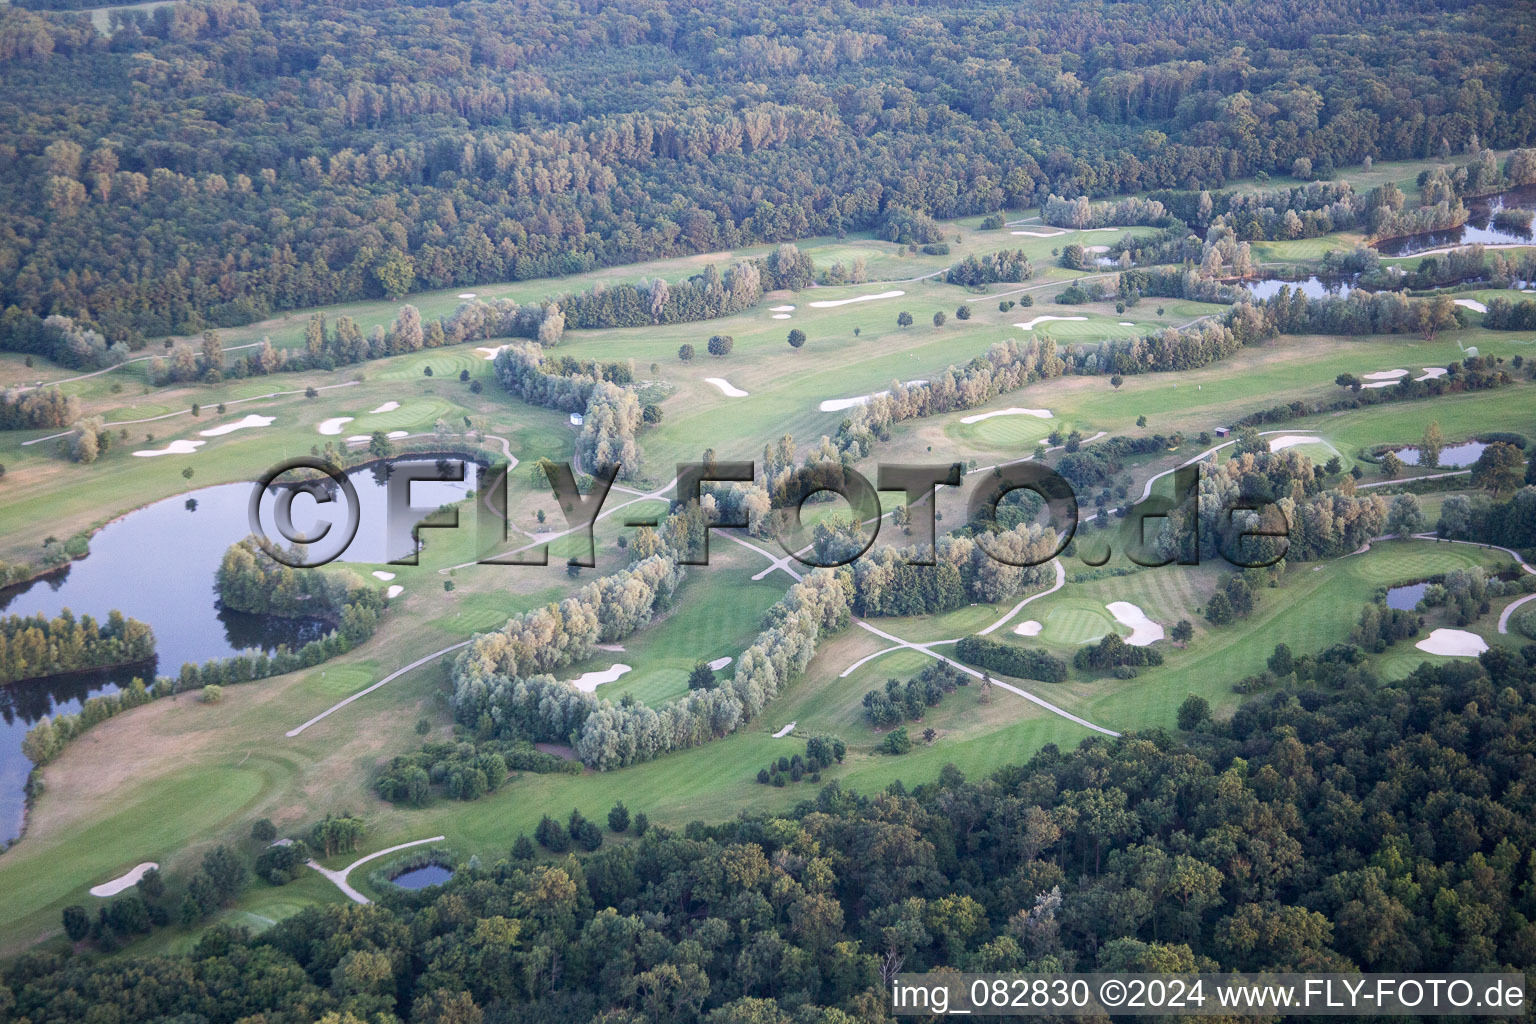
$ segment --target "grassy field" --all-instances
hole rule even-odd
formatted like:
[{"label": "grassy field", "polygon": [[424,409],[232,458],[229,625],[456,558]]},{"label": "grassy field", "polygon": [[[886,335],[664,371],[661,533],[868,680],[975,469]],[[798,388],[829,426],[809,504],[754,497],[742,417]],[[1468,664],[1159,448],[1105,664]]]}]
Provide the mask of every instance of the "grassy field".
[{"label": "grassy field", "polygon": [[[452,736],[445,659],[422,666],[290,739],[285,732],[392,671],[628,563],[619,503],[635,496],[614,492],[596,529],[597,566],[569,578],[563,564],[578,540],[556,541],[544,569],[470,565],[486,548],[471,526],[434,533],[418,567],[392,567],[405,589],[372,642],[316,669],[227,689],[222,704],[200,705],[190,695],[156,702],[95,727],[50,765],[24,840],[0,857],[0,953],[55,935],[62,906],[94,902],[85,889],[149,858],[183,878],[213,843],[241,843],[258,816],[298,833],[328,812],[356,811],[371,823],[362,852],[443,833],[454,850],[494,861],[544,813],[602,816],[617,799],[667,825],[787,809],[815,794],[815,785],[760,786],[753,777],[770,759],[802,750],[805,736],[835,733],[850,743],[847,761],[824,776],[863,791],[933,778],[947,762],[978,776],[1050,744],[1075,745],[1091,732],[999,688],[961,687],[912,727],[937,733],[903,757],[884,756],[859,702],[866,691],[916,673],[931,659],[855,626],[824,643],[809,669],[750,727],[710,745],[614,772],[519,777],[484,800],[407,809],[380,802],[370,788],[381,764],[420,745],[415,723],[426,718],[432,740]],[[569,333],[560,351],[582,359],[633,359],[637,376],[661,393],[662,424],[644,431],[645,481],[658,486],[708,446],[722,458],[750,459],[787,432],[805,449],[836,430],[847,412],[819,407],[960,366],[1039,315],[1086,317],[1037,323],[1032,332],[1069,344],[1186,324],[1224,307],[1176,300],[1146,300],[1121,314],[1109,303],[1059,307],[1051,299],[1075,274],[1049,265],[1059,240],[980,231],[976,217],[945,225],[953,253],[932,258],[865,236],[802,242],[819,265],[864,255],[874,283],[778,294],[741,315],[700,324]],[[42,431],[5,434],[0,558],[35,558],[44,539],[90,529],[145,503],[210,484],[252,479],[273,462],[379,429],[431,434],[439,420],[462,432],[466,416],[523,461],[569,458],[575,434],[564,415],[515,402],[495,385],[489,362],[468,346],[406,355],[338,370],[158,389],[148,386],[142,362],[63,385],[126,434],[93,466],[72,465]],[[1068,586],[1035,602],[993,637],[1070,655],[1109,630],[1125,634],[1105,605],[1129,600],[1166,628],[1185,618],[1196,628],[1186,648],[1164,643],[1168,661],[1127,681],[1074,672],[1064,684],[1017,683],[1066,710],[1113,730],[1172,728],[1178,702],[1198,691],[1224,716],[1240,702],[1231,683],[1260,669],[1278,641],[1301,653],[1342,641],[1378,587],[1459,567],[1504,564],[1505,556],[1463,545],[1390,541],[1352,558],[1289,567],[1281,587],[1263,591],[1252,619],[1216,630],[1200,614],[1228,566],[1168,567]],[[1529,340],[1478,328],[1475,324],[1426,342],[1412,336],[1282,338],[1196,371],[1129,377],[1118,390],[1102,377],[1068,377],[1036,384],[975,409],[898,425],[861,468],[872,476],[876,462],[1001,461],[1027,455],[1053,430],[1135,435],[1184,432],[1179,450],[1130,460],[1121,480],[1129,489],[1201,451],[1193,437],[1261,407],[1337,395],[1336,374],[1445,366],[1473,344],[1485,354],[1515,356]],[[717,535],[708,567],[694,568],[667,616],[565,676],[625,663],[633,670],[598,693],[657,705],[681,695],[695,660],[738,655],[792,580],[760,555]],[[1536,435],[1536,389],[1524,382],[1508,389],[1366,408],[1282,424],[1285,432],[1320,438],[1301,449],[1318,460],[1334,452],[1374,473],[1357,455],[1376,444],[1416,442],[1432,418],[1450,441],[1497,429]],[[710,262],[767,251],[760,248],[469,290],[528,301],[605,282],[688,275]],[[1022,246],[1043,272],[1036,281],[972,291],[923,278],[967,253]],[[255,928],[341,894],[316,875],[283,888],[255,885],[223,919]],[[993,624],[1013,601],[920,618],[879,620],[878,627],[917,644],[954,639]],[[564,528],[556,504],[520,470],[512,475],[511,524],[527,532]],[[300,343],[306,312],[223,333],[226,346]],[[73,377],[69,370],[0,354],[0,385]],[[1312,261],[1347,236],[1274,244],[1264,258]],[[1428,656],[1405,646],[1372,658],[1380,673],[1397,679]],[[394,318],[398,302],[331,307],[369,327]],[[271,426],[204,438],[200,432],[255,412],[276,418]],[[447,313],[459,302],[457,288],[410,297],[427,316]],[[142,459],[131,454],[178,439],[206,441],[195,453]],[[137,949],[184,949],[195,934],[172,926]],[[963,489],[945,489],[940,507],[949,526],[963,520]],[[1051,419],[1013,414],[965,424],[964,417],[1015,407],[1050,410]],[[736,348],[723,360],[703,355],[706,338],[732,334]],[[1045,624],[1039,638],[1015,636],[1012,625],[1031,618]],[[1026,294],[1036,305],[1001,312],[998,299]],[[1497,607],[1472,627],[1494,642]],[[732,399],[706,379],[714,376],[749,393]],[[350,416],[338,435],[319,434],[322,421]],[[895,289],[900,297],[821,306]],[[665,511],[660,500],[631,505],[629,514]],[[800,351],[785,344],[791,327],[809,335]],[[701,354],[685,365],[676,350],[687,342]],[[774,305],[795,305],[789,320],[773,320]],[[1413,174],[1378,164],[1374,176]]]}]

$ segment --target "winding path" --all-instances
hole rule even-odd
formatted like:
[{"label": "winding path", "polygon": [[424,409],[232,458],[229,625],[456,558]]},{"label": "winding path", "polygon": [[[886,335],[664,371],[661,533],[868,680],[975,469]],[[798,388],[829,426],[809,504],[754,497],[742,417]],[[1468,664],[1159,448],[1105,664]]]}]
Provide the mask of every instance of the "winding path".
[{"label": "winding path", "polygon": [[395,679],[435,659],[472,643],[473,637],[427,655],[391,673],[377,682],[345,698],[297,727],[286,732],[285,736],[289,738],[296,737],[308,728],[355,701],[379,689]]},{"label": "winding path", "polygon": [[306,864],[331,881],[351,900],[360,904],[370,904],[370,900],[348,884],[347,878],[352,871],[366,863],[404,849],[421,845],[443,841],[446,836],[440,835],[435,837],[398,844],[365,856],[353,862],[343,869],[333,870],[325,868],[311,858]]},{"label": "winding path", "polygon": [[1059,558],[1053,559],[1052,564],[1055,570],[1055,582],[1049,589],[1027,596],[1014,605],[1006,614],[990,625],[979,631],[978,635],[987,635],[995,631],[1016,616],[1027,604],[1044,597],[1061,589],[1066,581],[1066,573],[1064,567]]}]

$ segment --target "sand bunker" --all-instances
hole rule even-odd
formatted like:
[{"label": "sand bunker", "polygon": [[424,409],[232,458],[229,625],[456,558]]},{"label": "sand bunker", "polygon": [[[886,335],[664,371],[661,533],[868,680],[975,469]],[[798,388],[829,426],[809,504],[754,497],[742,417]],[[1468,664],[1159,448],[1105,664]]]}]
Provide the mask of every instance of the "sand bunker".
[{"label": "sand bunker", "polygon": [[1428,653],[1444,656],[1476,656],[1487,650],[1488,645],[1481,636],[1464,630],[1440,628],[1432,631],[1429,637],[1416,643],[1415,647]]},{"label": "sand bunker", "polygon": [[1135,326],[1134,322],[1126,321],[1121,321],[1117,323],[1121,326]]},{"label": "sand bunker", "polygon": [[143,862],[117,878],[93,887],[89,891],[91,895],[104,898],[114,896],[137,884],[149,870],[158,868],[158,864],[154,862]]},{"label": "sand bunker", "polygon": [[1416,381],[1421,381],[1438,378],[1447,374],[1448,370],[1444,367],[1425,367],[1423,375],[1413,379]]},{"label": "sand bunker", "polygon": [[604,670],[587,672],[576,679],[570,681],[573,686],[583,692],[594,692],[599,685],[615,681],[623,675],[633,670],[631,665],[619,663]]},{"label": "sand bunker", "polygon": [[1015,230],[1010,233],[1016,236],[1024,236],[1040,238],[1048,238],[1057,237],[1069,233],[1068,231],[1062,230],[1051,232],[1042,232],[1027,230]]},{"label": "sand bunker", "polygon": [[386,592],[386,599],[392,599],[400,595],[404,589],[402,585],[395,584],[389,587]]},{"label": "sand bunker", "polygon": [[625,647],[620,644],[595,644],[592,646],[596,649],[612,652],[617,652],[621,653],[625,651]]},{"label": "sand bunker", "polygon": [[792,318],[791,314],[785,313],[777,313],[772,315],[772,318],[778,320],[790,319]]},{"label": "sand bunker", "polygon": [[477,297],[476,293],[470,292],[463,293],[459,293],[457,297],[461,299],[472,299]]},{"label": "sand bunker", "polygon": [[200,435],[206,437],[221,436],[242,429],[268,426],[275,421],[275,417],[251,414],[238,421],[201,431]]},{"label": "sand bunker", "polygon": [[190,454],[208,442],[199,440],[174,440],[166,448],[153,450],[139,450],[132,453],[135,457],[152,457],[173,454]]},{"label": "sand bunker", "polygon": [[1015,626],[1013,632],[1018,635],[1030,637],[1038,635],[1042,632],[1043,626],[1039,621],[1033,620],[1029,620]]},{"label": "sand bunker", "polygon": [[1105,605],[1117,622],[1132,627],[1132,634],[1124,640],[1127,644],[1137,646],[1147,646],[1165,637],[1165,631],[1161,625],[1149,619],[1139,606],[1129,602],[1117,601]]},{"label": "sand bunker", "polygon": [[[819,407],[821,411],[828,412],[840,411],[862,405],[874,398],[888,395],[890,390],[883,390],[870,395],[864,395],[843,399],[834,399],[823,401]],[[906,382],[905,386],[911,386],[927,383],[926,379],[920,379]]]},{"label": "sand bunker", "polygon": [[879,293],[838,300],[825,300],[808,303],[813,308],[831,308],[854,303],[899,297],[906,293],[901,290],[892,290]]},{"label": "sand bunker", "polygon": [[399,402],[395,401],[388,401],[375,408],[370,411],[370,415],[390,412],[399,408]]},{"label": "sand bunker", "polygon": [[351,435],[346,439],[349,444],[366,442],[371,440],[371,435]]},{"label": "sand bunker", "polygon": [[477,347],[475,351],[482,354],[487,361],[494,361],[497,355],[505,348],[510,346],[503,345],[494,347]]},{"label": "sand bunker", "polygon": [[796,305],[778,305],[780,306],[771,307],[771,312],[792,312],[796,309]]},{"label": "sand bunker", "polygon": [[726,397],[745,397],[749,395],[749,392],[735,387],[726,380],[722,378],[711,377],[704,380],[718,388]]},{"label": "sand bunker", "polygon": [[381,570],[372,571],[372,575],[379,580],[387,582],[396,578],[396,574]]},{"label": "sand bunker", "polygon": [[963,424],[969,424],[983,421],[995,417],[1019,415],[1026,415],[1046,419],[1053,418],[1050,410],[1021,408],[1014,407],[1008,409],[988,412],[964,417],[959,422]]},{"label": "sand bunker", "polygon": [[1031,330],[1039,323],[1051,321],[1086,321],[1088,318],[1084,316],[1064,316],[1042,315],[1025,322],[1017,323],[1013,326],[1026,330]]},{"label": "sand bunker", "polygon": [[1286,435],[1281,437],[1269,439],[1269,447],[1272,452],[1277,452],[1296,445],[1311,443],[1321,443],[1321,437],[1302,435]]},{"label": "sand bunker", "polygon": [[782,738],[790,734],[796,726],[797,722],[791,722],[773,734],[773,738]]},{"label": "sand bunker", "polygon": [[324,435],[340,435],[343,426],[347,423],[352,422],[353,417],[335,417],[324,421],[317,426],[318,432]]},{"label": "sand bunker", "polygon": [[725,656],[713,660],[708,663],[709,667],[712,671],[718,671],[729,665],[733,660],[733,656]]},{"label": "sand bunker", "polygon": [[1381,380],[1393,380],[1408,375],[1408,371],[1404,369],[1394,369],[1394,370],[1374,372],[1361,375],[1362,379],[1374,381]]},{"label": "sand bunker", "polygon": [[1469,299],[1455,299],[1453,304],[1481,313],[1486,313],[1487,309],[1486,305],[1480,301]]}]

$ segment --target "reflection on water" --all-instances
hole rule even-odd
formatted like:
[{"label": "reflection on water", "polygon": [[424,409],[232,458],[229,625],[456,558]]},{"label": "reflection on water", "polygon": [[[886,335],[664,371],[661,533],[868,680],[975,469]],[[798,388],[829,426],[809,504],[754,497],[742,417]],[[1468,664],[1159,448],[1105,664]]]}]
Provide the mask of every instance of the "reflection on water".
[{"label": "reflection on water", "polygon": [[[1488,445],[1481,442],[1471,441],[1443,447],[1436,464],[1441,468],[1464,468],[1474,464]],[[1420,450],[1417,446],[1395,450],[1395,454],[1403,464],[1414,466],[1419,465]]]},{"label": "reflection on water", "polygon": [[402,888],[413,890],[420,890],[430,886],[443,884],[455,874],[451,869],[435,864],[429,864],[403,872],[391,879],[392,883]]},{"label": "reflection on water", "polygon": [[1392,609],[1405,610],[1414,610],[1429,586],[1429,582],[1421,582],[1416,584],[1396,586],[1387,589],[1386,600],[1387,606]]},{"label": "reflection on water", "polygon": [[[257,647],[270,652],[282,644],[295,649],[327,632],[324,621],[245,614],[224,609],[217,602],[213,583],[225,549],[250,533],[247,508],[253,484],[237,483],[210,487],[159,501],[110,522],[91,539],[89,556],[42,578],[0,591],[0,614],[55,616],[65,608],[103,620],[113,608],[149,624],[155,633],[160,671],[174,676],[185,662],[199,663]],[[154,665],[121,672],[89,673],[0,687],[0,844],[15,838],[21,825],[23,785],[31,766],[20,750],[25,731],[42,716],[76,711],[89,696],[113,692],[136,675],[153,681]],[[410,550],[410,523],[426,514],[414,515],[386,536],[386,469],[381,465],[351,471],[348,475],[357,491],[361,511],[358,535],[342,554],[346,561],[381,562]],[[411,505],[421,511],[460,500],[475,481],[472,465],[464,483],[413,483]],[[312,494],[299,494],[292,501],[293,524],[299,530],[312,530],[322,515],[331,519],[342,506],[321,507]],[[433,473],[434,462],[400,460],[393,464]],[[267,497],[262,520],[271,531],[273,497]]]},{"label": "reflection on water", "polygon": [[1243,282],[1243,286],[1258,300],[1268,299],[1276,295],[1284,288],[1289,288],[1292,293],[1300,292],[1310,298],[1339,297],[1347,296],[1353,289],[1351,283],[1338,279],[1326,279],[1312,276],[1305,279],[1296,281],[1288,281],[1277,279],[1262,279]]},{"label": "reflection on water", "polygon": [[1467,222],[1459,227],[1410,235],[1378,241],[1372,246],[1384,256],[1405,256],[1450,246],[1527,243],[1533,240],[1532,229],[1513,230],[1495,225],[1492,220],[1499,210],[1520,208],[1529,210],[1536,206],[1536,185],[1525,185],[1502,193],[1464,201],[1470,215]]}]

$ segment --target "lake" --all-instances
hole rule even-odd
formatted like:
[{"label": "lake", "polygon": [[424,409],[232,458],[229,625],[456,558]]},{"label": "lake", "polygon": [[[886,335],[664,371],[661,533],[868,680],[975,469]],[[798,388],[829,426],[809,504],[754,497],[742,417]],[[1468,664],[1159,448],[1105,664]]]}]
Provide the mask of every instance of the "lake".
[{"label": "lake", "polygon": [[[327,632],[324,621],[244,614],[220,608],[213,583],[226,548],[251,533],[247,511],[253,483],[236,483],[203,488],[147,505],[110,522],[91,538],[89,555],[45,577],[0,591],[0,615],[57,615],[64,607],[104,622],[111,609],[150,624],[156,636],[159,674],[176,675],[184,662],[201,662],[255,648],[271,651],[282,644],[294,649]],[[0,686],[0,845],[19,835],[24,813],[23,787],[31,766],[20,750],[27,729],[43,716],[77,711],[83,700],[124,687],[136,674],[152,682],[157,669],[154,665]],[[411,523],[399,523],[391,538],[386,529],[386,477],[372,467],[360,467],[347,473],[357,491],[361,510],[358,534],[341,554],[341,560],[367,563],[388,562],[388,552],[408,553]],[[417,482],[410,487],[413,507],[432,507],[461,500],[476,478],[471,466],[463,483]],[[291,503],[295,529],[312,530],[322,511],[311,494],[301,493]],[[271,531],[273,498],[270,493],[263,505],[263,521]],[[392,464],[432,468],[433,462],[401,459]]]},{"label": "lake", "polygon": [[1401,610],[1414,610],[1430,584],[1426,581],[1414,584],[1395,586],[1388,589],[1386,596],[1386,603],[1389,608]]},{"label": "lake", "polygon": [[1466,200],[1465,204],[1470,214],[1468,221],[1459,227],[1380,240],[1372,246],[1384,256],[1406,256],[1441,248],[1481,244],[1485,245],[1531,243],[1534,235],[1530,229],[1522,231],[1506,229],[1493,225],[1493,216],[1505,208],[1531,209],[1536,206],[1536,185],[1525,185],[1502,193]]}]

